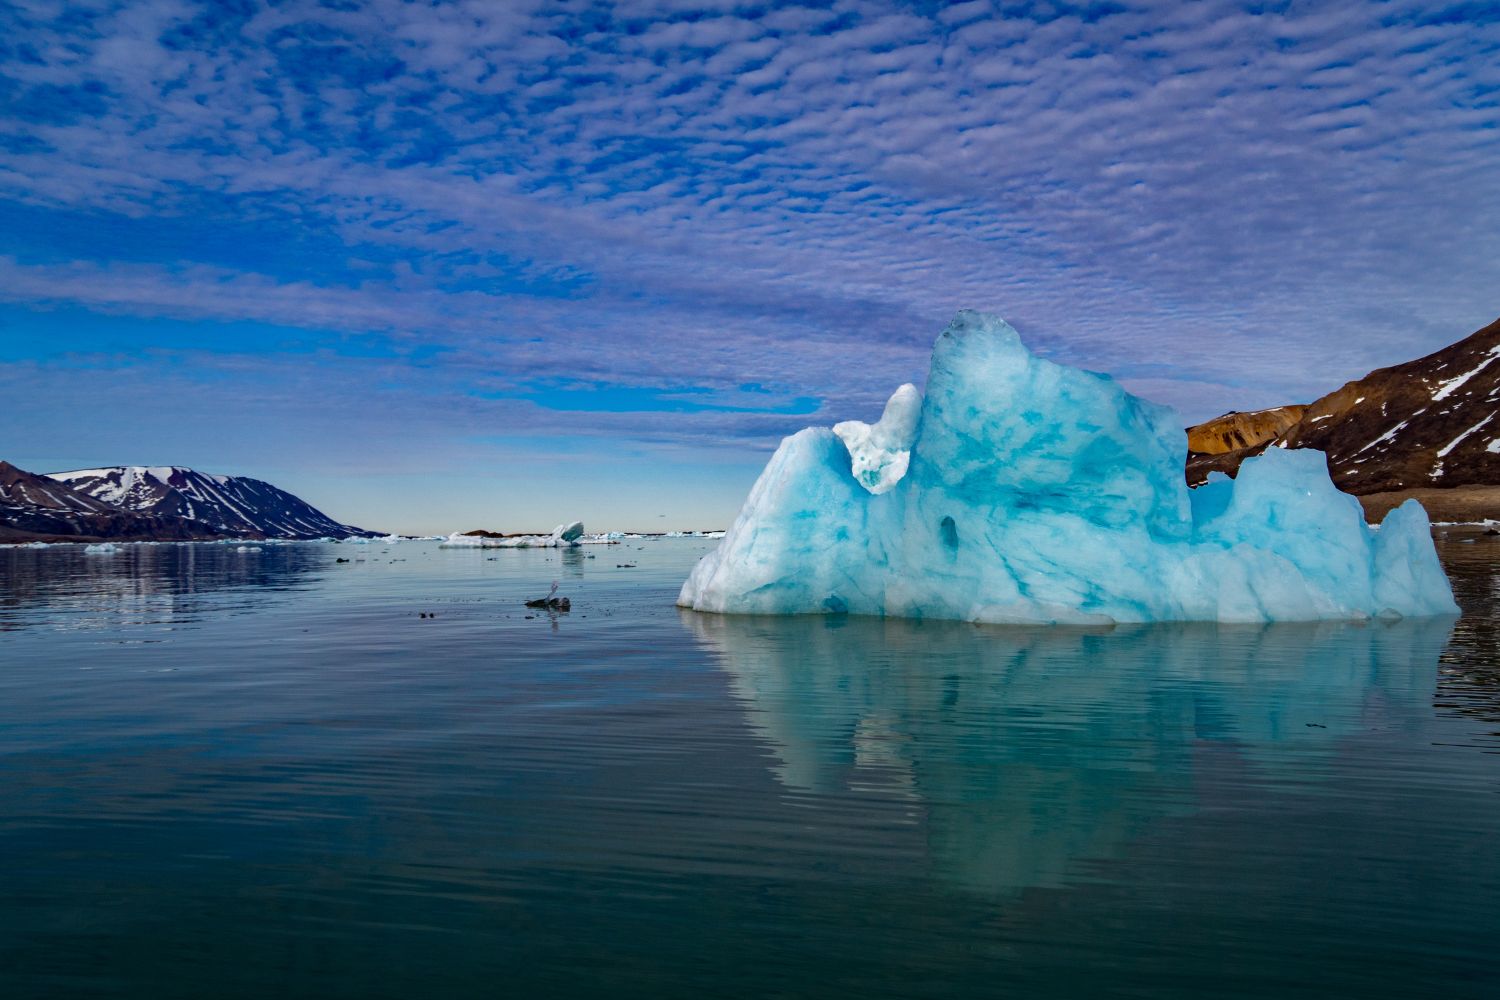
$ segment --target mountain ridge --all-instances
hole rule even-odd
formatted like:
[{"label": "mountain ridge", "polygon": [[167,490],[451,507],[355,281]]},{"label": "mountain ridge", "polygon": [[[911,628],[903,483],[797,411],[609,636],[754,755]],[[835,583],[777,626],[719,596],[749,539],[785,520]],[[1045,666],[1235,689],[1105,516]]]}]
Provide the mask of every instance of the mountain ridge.
[{"label": "mountain ridge", "polygon": [[76,490],[67,484],[20,469],[0,459],[0,542],[51,541],[93,542],[111,539],[194,540],[221,537],[211,526],[190,519],[146,514],[120,508]]},{"label": "mountain ridge", "polygon": [[226,536],[304,539],[375,534],[334,520],[296,496],[262,480],[249,477],[207,474],[183,466],[115,466],[51,473],[47,476],[106,503],[137,512],[181,517],[210,524]]},{"label": "mountain ridge", "polygon": [[172,541],[229,538],[302,540],[325,537],[376,536],[375,532],[337,522],[296,496],[263,481],[247,477],[210,475],[182,466],[116,466],[39,475],[0,460],[0,542],[51,541]]}]

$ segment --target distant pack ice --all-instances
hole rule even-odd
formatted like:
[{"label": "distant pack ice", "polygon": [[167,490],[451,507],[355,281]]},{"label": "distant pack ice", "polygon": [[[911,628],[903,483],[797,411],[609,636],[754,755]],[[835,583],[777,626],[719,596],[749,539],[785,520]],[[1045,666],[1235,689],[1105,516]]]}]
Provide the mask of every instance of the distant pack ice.
[{"label": "distant pack ice", "polygon": [[549,535],[526,535],[492,536],[458,533],[452,533],[441,543],[440,548],[567,548],[585,544],[598,544],[613,540],[606,536],[596,535],[585,535],[583,522],[577,521],[558,525]]},{"label": "distant pack ice", "polygon": [[933,350],[925,400],[912,385],[897,390],[879,423],[805,429],[781,442],[722,543],[696,565],[677,603],[704,612],[782,614],[858,614],[1013,623],[1098,624],[1159,621],[1258,622],[1456,614],[1458,609],[1432,543],[1427,516],[1414,500],[1391,512],[1377,531],[1367,527],[1358,501],[1333,487],[1321,452],[1274,450],[1245,462],[1236,480],[1221,476],[1191,492],[1182,480],[1186,436],[1176,412],[1127,393],[1110,378],[1033,357],[1007,322],[965,310],[942,332]]}]

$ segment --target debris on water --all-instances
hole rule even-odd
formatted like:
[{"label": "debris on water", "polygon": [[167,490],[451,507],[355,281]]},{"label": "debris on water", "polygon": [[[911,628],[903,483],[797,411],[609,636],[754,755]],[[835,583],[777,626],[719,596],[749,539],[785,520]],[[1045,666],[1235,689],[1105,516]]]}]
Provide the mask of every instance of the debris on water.
[{"label": "debris on water", "polygon": [[525,602],[525,606],[535,608],[544,608],[549,610],[565,612],[570,610],[572,601],[567,597],[558,597],[556,594],[559,584],[554,580],[551,590],[546,598],[533,599]]},{"label": "debris on water", "polygon": [[351,561],[347,558],[339,557],[336,559],[336,563],[347,563]]},{"label": "debris on water", "polygon": [[1327,729],[1326,725],[1315,723],[1309,722],[1304,725],[1310,728],[1320,728]]},{"label": "debris on water", "polygon": [[637,564],[617,564],[617,568],[637,568]]}]

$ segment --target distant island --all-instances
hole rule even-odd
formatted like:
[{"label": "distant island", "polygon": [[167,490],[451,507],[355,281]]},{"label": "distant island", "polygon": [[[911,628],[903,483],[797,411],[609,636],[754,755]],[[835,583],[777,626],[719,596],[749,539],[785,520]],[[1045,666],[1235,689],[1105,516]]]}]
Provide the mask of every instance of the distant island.
[{"label": "distant island", "polygon": [[302,540],[324,538],[375,537],[381,534],[335,521],[296,496],[260,480],[237,476],[209,475],[184,467],[121,466],[37,475],[0,460],[0,543],[211,540],[225,538]]},{"label": "distant island", "polygon": [[1231,412],[1187,429],[1189,452],[1185,470],[1190,486],[1200,486],[1213,471],[1235,475],[1242,461],[1273,447],[1318,449],[1326,454],[1331,478],[1340,489],[1358,497],[1369,520],[1376,521],[1409,497],[1419,500],[1434,521],[1474,521],[1500,517],[1500,421],[1495,420],[1500,402],[1500,319],[1460,341],[1414,361],[1374,371],[1306,405],[1291,405],[1250,412]]}]

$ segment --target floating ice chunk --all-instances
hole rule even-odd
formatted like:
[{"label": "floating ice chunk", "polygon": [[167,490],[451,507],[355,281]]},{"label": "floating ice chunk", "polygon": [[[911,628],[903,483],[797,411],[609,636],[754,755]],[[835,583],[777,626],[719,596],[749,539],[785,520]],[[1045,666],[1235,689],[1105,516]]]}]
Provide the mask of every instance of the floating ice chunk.
[{"label": "floating ice chunk", "polygon": [[915,386],[908,383],[899,387],[887,402],[881,419],[874,425],[855,420],[842,422],[833,426],[833,431],[844,443],[850,455],[852,471],[857,481],[872,494],[886,493],[906,474],[922,405],[922,396]]},{"label": "floating ice chunk", "polygon": [[116,554],[121,550],[115,544],[106,542],[107,543],[91,544],[87,545],[84,550],[85,554],[92,555],[112,555]]},{"label": "floating ice chunk", "polygon": [[263,549],[257,546],[248,546],[240,545],[235,550],[236,553],[247,554],[252,554],[261,553]]},{"label": "floating ice chunk", "polygon": [[847,613],[982,621],[1085,624],[1170,620],[1275,621],[1457,613],[1419,506],[1402,507],[1376,536],[1365,524],[1358,502],[1333,487],[1321,452],[1274,449],[1243,464],[1238,480],[1217,477],[1191,495],[1181,474],[1187,443],[1175,412],[1128,394],[1107,377],[1035,358],[1003,320],[962,311],[938,339],[916,429],[910,445],[905,476],[891,475],[893,464],[864,459],[882,493],[856,472],[856,463],[874,453],[875,428],[847,436],[812,427],[782,441],[721,544],[698,563],[680,592],[679,604],[699,610],[738,613]]}]

